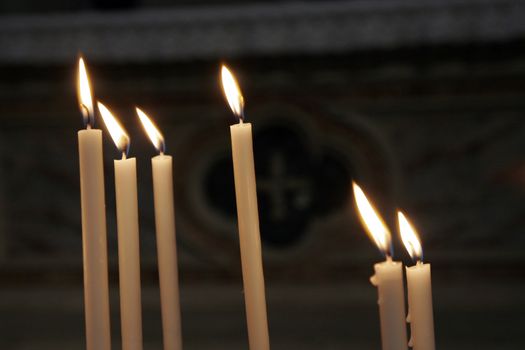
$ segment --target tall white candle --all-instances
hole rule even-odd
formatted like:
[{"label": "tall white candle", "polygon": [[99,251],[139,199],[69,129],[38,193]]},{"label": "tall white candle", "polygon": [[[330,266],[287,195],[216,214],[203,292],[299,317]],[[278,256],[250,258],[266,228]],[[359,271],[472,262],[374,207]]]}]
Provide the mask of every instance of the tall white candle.
[{"label": "tall white candle", "polygon": [[413,259],[417,260],[416,266],[406,267],[407,277],[408,301],[409,310],[407,320],[410,324],[411,332],[411,336],[409,344],[415,350],[435,350],[435,344],[433,314],[431,276],[431,264],[422,262],[422,247],[417,234],[414,228],[410,223],[402,212],[398,212],[398,219],[399,227],[403,242],[409,253]]},{"label": "tall white candle", "polygon": [[384,350],[407,350],[407,340],[405,318],[405,300],[404,293],[402,264],[391,260],[391,234],[384,222],[359,186],[355,183],[353,183],[355,202],[363,224],[370,236],[378,247],[386,255],[386,261],[374,265],[375,274],[371,278],[372,284],[378,288],[378,302],[380,317],[382,348]]},{"label": "tall white candle", "polygon": [[129,137],[111,113],[100,101],[98,107],[101,115],[117,147],[122,153],[122,159],[114,161],[118,243],[120,304],[122,341],[122,350],[142,350],[142,345],[141,287],[140,282],[140,259],[137,193],[136,164],[135,158],[127,158],[126,156],[129,145]]},{"label": "tall white candle", "polygon": [[223,65],[222,70],[222,82],[225,94],[232,110],[239,119],[239,124],[230,126],[236,198],[243,279],[249,342],[251,350],[266,350],[270,348],[268,330],[264,279],[262,261],[256,188],[256,184],[253,153],[252,128],[250,123],[243,123],[243,113],[244,101],[237,83],[228,69]]},{"label": "tall white candle", "polygon": [[103,164],[102,132],[92,128],[94,123],[94,112],[90,86],[84,61],[80,57],[79,62],[78,90],[79,104],[87,129],[78,132],[80,175],[81,187],[82,228],[84,284],[86,345],[87,350],[107,350],[111,349],[107,252],[104,181]]},{"label": "tall white candle", "polygon": [[152,168],[157,246],[162,321],[164,350],[182,350],[182,345],[178,273],[174,205],[173,190],[172,157],[164,154],[165,150],[164,138],[146,114],[140,109],[136,108],[137,113],[148,135],[160,154],[152,158]]}]

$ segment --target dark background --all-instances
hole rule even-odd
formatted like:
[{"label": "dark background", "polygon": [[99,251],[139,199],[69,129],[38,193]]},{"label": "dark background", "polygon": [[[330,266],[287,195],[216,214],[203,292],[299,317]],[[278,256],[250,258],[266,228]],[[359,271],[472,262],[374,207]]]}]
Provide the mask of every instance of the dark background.
[{"label": "dark background", "polygon": [[[168,153],[174,156],[179,260],[184,343],[186,349],[247,349],[231,161],[229,125],[235,121],[222,95],[219,80],[220,63],[227,62],[240,80],[246,102],[246,116],[253,126],[271,341],[273,349],[380,349],[376,290],[368,283],[373,263],[383,259],[361,228],[352,203],[350,180],[360,182],[392,227],[396,206],[404,209],[420,231],[427,261],[432,263],[437,344],[439,349],[522,349],[525,305],[525,192],[525,87],[525,2],[515,0],[273,1],[229,1],[97,0],[69,1],[3,0],[0,7],[0,349],[84,349],[84,330],[79,183],[76,131],[83,127],[76,99],[76,60],[79,51],[85,55],[96,96],[114,110],[131,135],[130,156],[136,156],[138,164],[145,350],[162,348],[150,167],[150,157],[156,154],[137,121],[132,106],[140,105],[165,133]],[[113,343],[120,349],[117,249],[112,159],[120,156],[105,132],[106,185]],[[395,258],[411,263],[395,232]]]}]

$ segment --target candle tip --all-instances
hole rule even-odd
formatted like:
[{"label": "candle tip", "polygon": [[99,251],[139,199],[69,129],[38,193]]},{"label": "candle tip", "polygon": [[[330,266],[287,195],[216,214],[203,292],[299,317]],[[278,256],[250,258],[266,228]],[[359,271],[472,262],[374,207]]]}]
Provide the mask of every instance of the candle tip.
[{"label": "candle tip", "polygon": [[165,152],[165,143],[163,135],[155,125],[149,116],[143,111],[139,107],[135,107],[138,116],[143,126],[143,127],[151,141],[157,150],[162,156]]},{"label": "candle tip", "polygon": [[228,103],[233,113],[239,118],[239,122],[242,122],[244,119],[244,99],[238,83],[234,76],[228,68],[223,64],[221,68],[221,78],[223,90]]},{"label": "candle tip", "polygon": [[124,129],[106,106],[100,102],[97,102],[98,109],[103,120],[115,144],[120,151],[126,154],[128,153],[130,144],[130,139],[128,135]]},{"label": "candle tip", "polygon": [[353,181],[353,189],[355,204],[356,204],[360,219],[362,224],[369,236],[384,255],[388,257],[391,253],[392,248],[390,231],[378,212],[369,200],[359,185]]},{"label": "candle tip", "polygon": [[80,56],[78,62],[77,92],[78,98],[79,108],[83,117],[83,120],[86,127],[90,126],[94,126],[94,113],[92,91],[89,80],[86,66],[84,60],[82,56]]},{"label": "candle tip", "polygon": [[400,211],[398,211],[398,221],[399,229],[403,243],[406,249],[413,260],[417,262],[422,261],[423,257],[423,253],[422,246],[417,233],[415,229],[412,224],[408,221],[407,217]]}]

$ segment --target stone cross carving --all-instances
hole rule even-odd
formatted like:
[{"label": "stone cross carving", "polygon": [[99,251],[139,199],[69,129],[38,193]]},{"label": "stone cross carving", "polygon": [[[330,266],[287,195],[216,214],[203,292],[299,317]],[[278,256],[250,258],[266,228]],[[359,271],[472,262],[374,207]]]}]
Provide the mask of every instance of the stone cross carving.
[{"label": "stone cross carving", "polygon": [[311,197],[310,182],[307,178],[293,175],[288,175],[286,164],[283,154],[279,153],[274,153],[270,159],[270,172],[269,176],[259,180],[257,184],[260,191],[267,193],[270,198],[271,208],[270,214],[273,221],[281,221],[286,217],[287,209],[287,194],[293,191],[292,204],[296,209],[302,209],[309,205],[311,201]]}]

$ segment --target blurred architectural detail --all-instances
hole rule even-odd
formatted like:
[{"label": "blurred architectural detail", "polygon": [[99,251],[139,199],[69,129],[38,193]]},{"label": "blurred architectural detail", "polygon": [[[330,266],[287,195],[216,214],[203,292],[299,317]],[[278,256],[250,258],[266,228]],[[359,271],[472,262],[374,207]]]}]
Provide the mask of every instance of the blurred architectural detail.
[{"label": "blurred architectural detail", "polygon": [[[522,315],[524,311],[525,228],[525,90],[525,2],[509,0],[269,1],[262,3],[233,0],[225,4],[211,0],[188,1],[146,0],[108,2],[84,0],[74,4],[61,0],[46,2],[8,0],[0,5],[0,349],[82,349],[83,323],[80,209],[76,132],[82,125],[75,94],[75,64],[78,50],[85,54],[96,96],[113,105],[133,140],[131,151],[137,158],[139,184],[145,349],[161,349],[150,158],[155,153],[134,113],[135,104],[150,112],[165,136],[168,153],[173,154],[182,300],[183,329],[186,347],[197,350],[244,349],[246,345],[228,125],[234,123],[219,87],[219,68],[224,59],[236,71],[249,106],[245,116],[253,123],[261,225],[273,349],[379,348],[375,291],[368,283],[373,263],[381,258],[360,229],[350,195],[350,179],[357,179],[394,229],[395,207],[403,207],[415,221],[433,268],[437,343],[446,350],[516,349],[522,346]],[[118,318],[115,212],[112,156],[116,152],[109,138],[105,138],[108,233],[114,340],[118,342]],[[393,228],[396,257],[410,261]],[[486,322],[488,316],[510,322]]]},{"label": "blurred architectural detail", "polygon": [[[254,124],[255,152],[262,241],[269,255],[266,267],[275,274],[282,275],[298,270],[293,258],[287,263],[281,258],[293,251],[299,256],[315,257],[319,268],[330,268],[330,259],[337,255],[346,260],[353,260],[348,254],[348,245],[352,245],[352,237],[342,230],[332,235],[323,234],[348,217],[350,187],[351,179],[357,175],[366,179],[385,195],[392,191],[383,174],[393,172],[385,150],[369,131],[350,116],[332,116],[324,110],[307,110],[298,106],[271,103],[254,110],[248,117]],[[193,190],[181,190],[179,211],[191,223],[181,239],[191,241],[190,245],[209,259],[225,260],[234,265],[238,264],[238,241],[236,233],[236,217],[230,148],[223,138],[225,126],[216,124],[213,128],[200,127],[196,134],[188,138],[189,143],[180,145],[178,150],[181,155],[176,166],[185,182],[183,186]],[[331,251],[328,257],[320,246]]]},{"label": "blurred architectural detail", "polygon": [[98,62],[132,62],[167,61],[276,54],[334,54],[373,49],[391,49],[411,46],[474,42],[491,42],[516,39],[525,35],[525,2],[510,0],[432,0],[422,1],[396,0],[392,1],[343,1],[277,2],[222,5],[208,5],[167,9],[145,8],[141,11],[107,12],[78,12],[51,15],[5,16],[0,22],[0,62],[13,63],[67,63],[79,50]]}]

